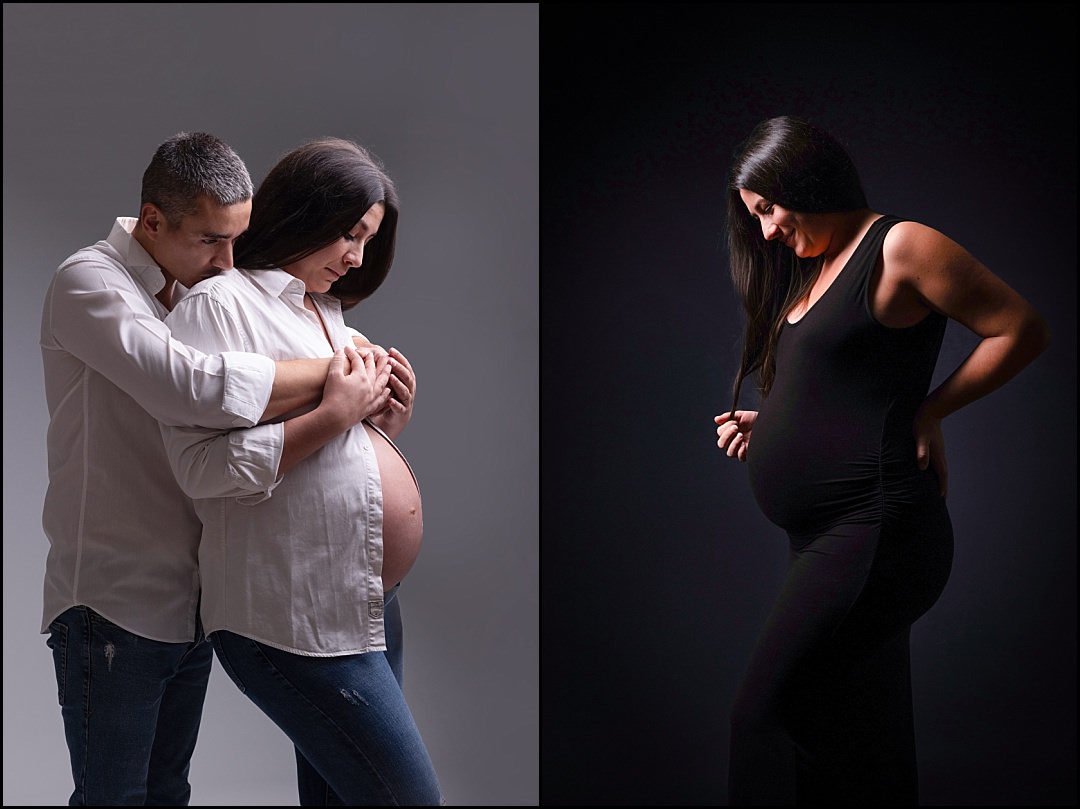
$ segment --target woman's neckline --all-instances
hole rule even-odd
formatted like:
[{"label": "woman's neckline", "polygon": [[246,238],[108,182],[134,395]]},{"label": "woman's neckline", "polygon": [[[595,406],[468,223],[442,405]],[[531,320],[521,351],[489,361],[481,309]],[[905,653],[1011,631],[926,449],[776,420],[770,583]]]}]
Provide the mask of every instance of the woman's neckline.
[{"label": "woman's neckline", "polygon": [[830,282],[813,303],[809,304],[797,320],[791,321],[786,313],[784,317],[784,327],[791,327],[796,326],[801,323],[826,296],[836,283],[854,258],[859,252],[874,226],[883,219],[885,215],[873,213],[874,218],[863,225],[860,231],[853,239],[854,246],[849,255],[843,262],[842,266],[836,272]]}]

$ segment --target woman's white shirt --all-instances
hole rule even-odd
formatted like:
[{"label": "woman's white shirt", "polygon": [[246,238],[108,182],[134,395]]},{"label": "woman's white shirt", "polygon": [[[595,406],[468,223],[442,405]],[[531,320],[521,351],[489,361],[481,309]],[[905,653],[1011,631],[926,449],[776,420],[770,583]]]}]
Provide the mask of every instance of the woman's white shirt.
[{"label": "woman's white shirt", "polygon": [[[171,465],[182,488],[191,496],[204,527],[199,551],[204,631],[226,630],[298,654],[328,656],[384,650],[382,571],[382,488],[374,448],[362,424],[338,436],[278,478],[284,421],[296,413],[254,427],[226,432],[162,425],[161,430]],[[328,342],[318,317],[304,306],[304,284],[281,269],[259,271],[233,270],[197,284],[165,319],[176,338],[207,352],[240,351],[263,353],[275,360],[331,356],[334,350],[350,343],[353,332],[344,322],[339,301],[331,295],[312,295],[332,342]]]}]

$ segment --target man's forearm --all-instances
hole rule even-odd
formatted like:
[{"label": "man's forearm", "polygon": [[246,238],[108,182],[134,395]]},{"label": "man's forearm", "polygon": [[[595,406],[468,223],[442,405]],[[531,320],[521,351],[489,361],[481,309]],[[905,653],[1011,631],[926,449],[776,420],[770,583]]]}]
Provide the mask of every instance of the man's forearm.
[{"label": "man's forearm", "polygon": [[266,421],[306,406],[318,404],[321,398],[329,367],[330,357],[279,361],[275,362],[275,376],[270,399],[263,414],[262,421]]}]

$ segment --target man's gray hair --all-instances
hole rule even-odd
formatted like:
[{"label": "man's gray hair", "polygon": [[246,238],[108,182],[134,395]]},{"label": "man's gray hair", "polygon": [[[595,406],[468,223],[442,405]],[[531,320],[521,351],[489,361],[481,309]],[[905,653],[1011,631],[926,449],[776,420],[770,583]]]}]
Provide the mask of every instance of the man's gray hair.
[{"label": "man's gray hair", "polygon": [[253,185],[245,164],[232,148],[215,136],[203,132],[190,133],[180,132],[161,144],[143,175],[141,204],[152,203],[161,210],[171,227],[178,226],[182,217],[192,214],[197,210],[197,198],[206,195],[221,205],[232,205],[252,199]]}]

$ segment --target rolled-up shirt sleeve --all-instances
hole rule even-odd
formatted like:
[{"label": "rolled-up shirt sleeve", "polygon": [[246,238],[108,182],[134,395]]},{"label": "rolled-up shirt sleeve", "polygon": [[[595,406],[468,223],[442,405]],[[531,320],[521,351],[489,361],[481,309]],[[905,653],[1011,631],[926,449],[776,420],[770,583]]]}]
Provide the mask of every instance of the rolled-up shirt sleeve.
[{"label": "rolled-up shirt sleeve", "polygon": [[[267,356],[250,352],[224,351],[221,355],[225,370],[225,379],[223,395],[223,409],[244,419],[247,424],[255,425],[259,422],[268,404],[275,372],[275,362]],[[269,369],[269,384],[266,378]],[[231,426],[247,426],[235,424]]]},{"label": "rolled-up shirt sleeve", "polygon": [[[234,497],[245,503],[256,503],[268,498],[281,479],[277,473],[284,444],[284,424],[278,422],[227,431],[185,427],[161,423],[161,433],[174,474],[183,490],[194,499]],[[233,362],[247,362],[254,354],[236,352],[251,345],[239,317],[222,301],[210,294],[192,293],[180,301],[165,321],[175,338],[202,351],[221,352],[227,369],[234,369]]]},{"label": "rolled-up shirt sleeve", "polygon": [[161,431],[167,454],[177,481],[186,494],[194,499],[233,497],[246,504],[258,503],[268,498],[281,479],[277,474],[284,438],[284,426],[281,422],[230,431],[217,431],[161,425]]},{"label": "rolled-up shirt sleeve", "polygon": [[138,300],[135,293],[109,277],[119,271],[94,261],[79,261],[58,272],[47,304],[43,333],[49,336],[42,348],[62,348],[123,390],[159,422],[171,425],[195,425],[211,428],[247,427],[258,423],[269,401],[276,368],[271,358],[251,353],[222,354],[204,351],[184,342]]}]

